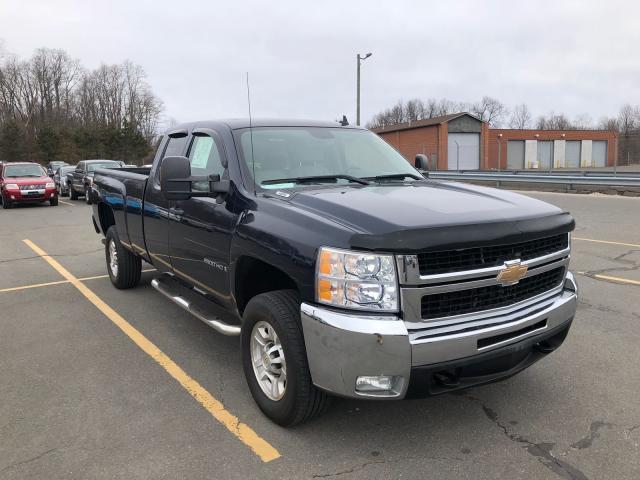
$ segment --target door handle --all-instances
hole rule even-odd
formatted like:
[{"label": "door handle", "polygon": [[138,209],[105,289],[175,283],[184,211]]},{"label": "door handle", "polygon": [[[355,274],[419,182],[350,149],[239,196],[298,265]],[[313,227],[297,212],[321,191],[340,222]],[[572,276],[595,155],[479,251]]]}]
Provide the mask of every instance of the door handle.
[{"label": "door handle", "polygon": [[185,213],[183,209],[179,208],[171,208],[170,210],[174,215],[181,216]]}]

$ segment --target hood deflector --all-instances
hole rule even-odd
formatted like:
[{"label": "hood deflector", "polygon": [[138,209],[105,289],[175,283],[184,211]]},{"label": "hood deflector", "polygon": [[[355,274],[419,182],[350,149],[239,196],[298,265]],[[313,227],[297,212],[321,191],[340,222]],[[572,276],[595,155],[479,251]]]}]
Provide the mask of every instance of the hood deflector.
[{"label": "hood deflector", "polygon": [[400,230],[383,234],[356,234],[351,237],[351,246],[357,249],[412,253],[426,251],[449,250],[460,249],[480,246],[516,243],[555,235],[572,231],[575,227],[575,222],[571,215],[565,211],[554,215],[510,221],[500,220],[493,222],[474,224],[448,225],[408,230]]}]

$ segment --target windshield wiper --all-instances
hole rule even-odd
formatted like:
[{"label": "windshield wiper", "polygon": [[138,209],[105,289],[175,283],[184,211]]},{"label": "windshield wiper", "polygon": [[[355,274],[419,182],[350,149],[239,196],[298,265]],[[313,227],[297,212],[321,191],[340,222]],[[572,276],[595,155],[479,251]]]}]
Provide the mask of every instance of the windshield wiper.
[{"label": "windshield wiper", "polygon": [[349,175],[343,175],[325,175],[313,176],[297,177],[277,179],[267,180],[260,183],[264,185],[269,185],[285,183],[296,183],[301,184],[328,181],[332,181],[337,182],[338,179],[346,180],[364,185],[370,185],[367,180]]},{"label": "windshield wiper", "polygon": [[364,177],[370,179],[377,181],[382,180],[387,180],[387,179],[391,180],[395,179],[402,180],[406,178],[410,178],[416,180],[424,180],[424,177],[418,176],[417,174],[409,173],[399,173],[395,174],[380,175],[372,177]]}]

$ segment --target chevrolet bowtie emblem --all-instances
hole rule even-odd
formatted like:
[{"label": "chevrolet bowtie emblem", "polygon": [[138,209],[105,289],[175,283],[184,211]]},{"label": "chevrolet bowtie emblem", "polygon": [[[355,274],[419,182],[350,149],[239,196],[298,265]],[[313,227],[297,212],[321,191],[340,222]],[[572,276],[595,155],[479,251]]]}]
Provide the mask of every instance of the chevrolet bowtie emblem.
[{"label": "chevrolet bowtie emblem", "polygon": [[507,286],[516,284],[525,276],[528,269],[527,265],[522,265],[520,260],[512,260],[504,263],[504,269],[500,271],[497,277],[498,282],[503,286]]}]

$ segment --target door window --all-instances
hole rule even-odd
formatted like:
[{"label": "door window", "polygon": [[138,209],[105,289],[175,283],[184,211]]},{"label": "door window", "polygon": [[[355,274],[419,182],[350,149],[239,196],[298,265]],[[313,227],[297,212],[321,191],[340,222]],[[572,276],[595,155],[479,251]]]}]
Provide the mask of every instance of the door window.
[{"label": "door window", "polygon": [[[225,170],[221,160],[222,156],[221,148],[213,138],[208,136],[196,136],[194,139],[189,152],[189,158],[191,165],[191,176],[198,176],[219,175],[222,177]],[[201,191],[206,192],[209,188],[208,182],[193,182],[192,187],[194,191]]]}]

